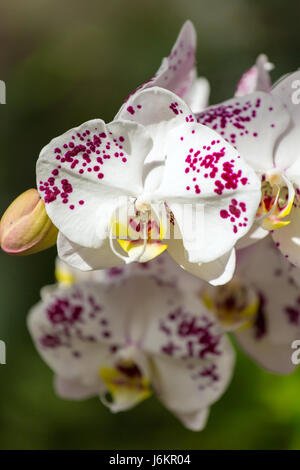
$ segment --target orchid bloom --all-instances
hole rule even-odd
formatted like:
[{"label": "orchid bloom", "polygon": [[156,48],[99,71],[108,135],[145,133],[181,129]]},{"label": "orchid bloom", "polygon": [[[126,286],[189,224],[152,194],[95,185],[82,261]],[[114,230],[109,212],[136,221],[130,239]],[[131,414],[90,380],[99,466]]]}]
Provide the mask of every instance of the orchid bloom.
[{"label": "orchid bloom", "polygon": [[234,98],[216,106],[211,107],[198,115],[198,122],[206,125],[217,131],[229,142],[234,145],[248,164],[260,175],[262,183],[262,193],[260,205],[257,215],[257,222],[249,234],[247,243],[252,242],[267,235],[271,231],[274,239],[282,253],[295,265],[300,266],[300,239],[299,224],[300,216],[299,205],[300,183],[300,151],[299,140],[300,106],[297,99],[297,83],[299,87],[300,72],[296,72],[285,77],[276,84],[269,93],[256,92],[246,96]]},{"label": "orchid bloom", "polygon": [[56,286],[42,290],[42,301],[32,309],[28,319],[29,329],[38,350],[43,358],[55,373],[55,389],[62,398],[81,399],[98,395],[103,403],[114,412],[128,409],[147,398],[154,392],[165,406],[181,420],[184,425],[193,430],[201,430],[205,425],[210,405],[220,398],[230,380],[234,362],[234,352],[228,340],[216,323],[211,313],[207,311],[197,296],[191,294],[187,296],[177,289],[163,285],[146,276],[140,277],[133,276],[118,283],[106,284],[93,281],[80,282],[67,287]]},{"label": "orchid bloom", "polygon": [[254,245],[238,251],[238,260],[236,272],[232,281],[222,286],[211,286],[179,268],[169,255],[165,253],[158,258],[144,264],[136,263],[102,271],[94,271],[90,273],[84,273],[73,269],[57,260],[56,273],[61,286],[68,286],[72,283],[89,279],[102,284],[119,285],[129,278],[135,277],[152,279],[160,286],[167,286],[180,292],[184,292],[185,296],[195,296],[202,300],[208,310],[214,315],[217,322],[223,330],[232,333],[243,350],[264,368],[275,373],[290,374],[295,368],[291,360],[291,346],[294,340],[298,339],[300,334],[300,271],[280,254],[270,235]]},{"label": "orchid bloom", "polygon": [[[39,192],[45,203],[48,215],[60,232],[58,238],[58,251],[61,258],[72,266],[84,270],[107,268],[134,261],[144,262],[157,256],[167,249],[177,262],[192,273],[216,283],[226,282],[232,275],[234,268],[234,244],[252,227],[260,197],[260,183],[255,173],[240,157],[236,150],[214,131],[195,122],[195,118],[185,102],[168,90],[154,87],[139,92],[132,96],[112,123],[106,124],[100,119],[89,121],[53,140],[42,150],[37,163],[37,181]],[[124,255],[114,246],[115,237]],[[162,154],[166,163],[152,163],[161,159]]]},{"label": "orchid bloom", "polygon": [[167,89],[174,93],[184,100],[192,110],[195,113],[199,112],[207,106],[210,91],[208,81],[203,77],[197,77],[197,71],[195,65],[195,54],[197,42],[197,37],[195,29],[191,21],[186,21],[182,27],[177,39],[168,57],[164,58],[160,67],[154,76],[135,90],[130,96],[131,96],[137,91],[156,86]]},{"label": "orchid bloom", "polygon": [[239,251],[237,270],[232,281],[226,285],[214,288],[206,287],[202,290],[202,297],[207,307],[216,314],[224,328],[233,332],[240,346],[256,361],[266,369],[279,374],[290,374],[295,367],[291,360],[293,340],[299,339],[300,331],[300,271],[279,253],[270,235],[252,246]]},{"label": "orchid bloom", "polygon": [[215,317],[223,330],[232,333],[243,350],[264,368],[273,372],[281,374],[289,374],[295,369],[291,359],[291,346],[294,340],[298,339],[300,334],[300,271],[279,253],[270,235],[253,246],[238,251],[238,260],[236,272],[232,281],[222,286],[214,287],[207,284],[179,268],[167,253],[147,263],[135,263],[127,266],[89,273],[84,273],[74,270],[58,261],[56,272],[61,285],[65,285],[68,278],[75,282],[79,279],[83,281],[83,276],[88,276],[95,281],[103,283],[119,283],[132,276],[152,278],[160,285],[169,286],[183,292],[187,295],[195,295],[200,298]]}]

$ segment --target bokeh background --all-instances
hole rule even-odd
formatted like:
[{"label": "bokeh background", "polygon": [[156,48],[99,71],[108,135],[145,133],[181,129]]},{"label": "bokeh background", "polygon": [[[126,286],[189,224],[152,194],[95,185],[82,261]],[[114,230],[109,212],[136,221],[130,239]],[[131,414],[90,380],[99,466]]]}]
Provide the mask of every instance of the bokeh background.
[{"label": "bokeh background", "polygon": [[[153,0],[149,2],[138,0],[25,0],[0,2],[0,78],[7,83],[7,104],[0,106],[0,207],[1,213],[18,194],[35,185],[35,163],[41,148],[52,138],[89,119],[99,117],[110,121],[129,92],[154,74],[163,56],[168,54],[181,26],[186,19],[194,21],[198,34],[198,71],[211,81],[211,103],[231,97],[241,73],[250,67],[260,52],[265,52],[276,65],[273,75],[274,79],[299,67],[299,30],[300,0]],[[201,433],[187,432],[153,397],[130,412],[112,415],[95,399],[80,403],[64,401],[55,396],[52,387],[52,374],[34,350],[26,328],[26,316],[30,306],[38,301],[40,287],[53,282],[53,264],[56,253],[54,249],[31,257],[16,258],[0,253],[0,338],[7,343],[7,365],[0,365],[0,449],[293,449],[300,449],[300,373],[287,377],[280,377],[264,372],[242,353],[238,354],[237,365],[233,381],[225,396],[213,407],[207,428]]]}]

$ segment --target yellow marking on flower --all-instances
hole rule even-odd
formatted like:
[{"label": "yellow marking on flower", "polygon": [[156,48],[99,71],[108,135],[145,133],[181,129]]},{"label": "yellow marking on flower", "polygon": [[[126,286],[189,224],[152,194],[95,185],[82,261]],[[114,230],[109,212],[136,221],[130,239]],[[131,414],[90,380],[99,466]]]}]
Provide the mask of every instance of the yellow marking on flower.
[{"label": "yellow marking on flower", "polygon": [[[147,241],[146,248],[142,256],[140,257],[139,261],[143,263],[151,260],[157,257],[167,249],[168,245],[163,243],[159,241]],[[143,247],[143,240],[133,241],[122,240],[118,239],[118,242],[123,250],[128,253],[129,257],[133,257],[140,252]]]},{"label": "yellow marking on flower", "polygon": [[201,298],[207,308],[213,312],[217,317],[219,321],[226,329],[239,328],[245,328],[251,326],[258,311],[259,305],[259,298],[254,293],[235,281],[232,281],[226,285],[212,288],[209,288],[201,294]]},{"label": "yellow marking on flower", "polygon": [[[139,372],[135,374],[134,364],[131,362],[123,363],[122,369],[102,367],[99,372],[101,378],[112,397],[114,402],[136,404],[148,398],[152,393],[149,379],[143,376]],[[130,372],[126,373],[126,370],[134,372]],[[138,371],[137,367],[135,371]]]},{"label": "yellow marking on flower", "polygon": [[59,266],[55,268],[55,275],[56,279],[59,283],[63,285],[68,286],[72,285],[75,281],[75,278],[73,274],[67,269],[62,268],[62,267]]},{"label": "yellow marking on flower", "polygon": [[214,306],[214,303],[212,297],[207,293],[209,292],[204,292],[202,296],[202,300],[207,308],[210,310],[212,310]]},{"label": "yellow marking on flower", "polygon": [[263,229],[270,231],[275,230],[281,228],[290,224],[290,221],[281,221],[280,218],[272,217],[270,216],[263,220],[263,221],[261,225]]},{"label": "yellow marking on flower", "polygon": [[146,247],[139,260],[141,262],[146,262],[151,260],[158,256],[167,249],[168,245],[162,242],[167,232],[167,229],[165,225],[162,221],[152,220],[144,220],[138,214],[134,217],[131,217],[127,225],[118,221],[115,217],[111,221],[112,232],[121,247],[130,257],[134,257],[143,250],[144,242],[144,238],[146,235]]},{"label": "yellow marking on flower", "polygon": [[287,220],[281,220],[289,215],[293,207],[295,192],[293,185],[284,176],[276,174],[272,174],[271,176],[267,176],[265,181],[262,184],[262,197],[260,205],[256,215],[256,217],[261,219],[261,227],[269,231],[281,228],[288,225],[291,221]]}]

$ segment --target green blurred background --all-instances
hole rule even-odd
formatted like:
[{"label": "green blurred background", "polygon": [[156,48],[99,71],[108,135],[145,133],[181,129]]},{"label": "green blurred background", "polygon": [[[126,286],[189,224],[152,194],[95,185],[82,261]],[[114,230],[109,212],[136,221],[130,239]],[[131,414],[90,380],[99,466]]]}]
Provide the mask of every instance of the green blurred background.
[{"label": "green blurred background", "polygon": [[[242,72],[251,66],[259,52],[265,52],[276,65],[273,75],[274,79],[299,67],[299,35],[300,1],[254,0],[112,0],[108,1],[96,0],[11,0],[0,4],[0,78],[7,83],[7,104],[1,106],[0,147],[1,162],[0,181],[1,187],[0,208],[2,212],[19,193],[35,185],[35,163],[40,150],[50,139],[91,118],[101,117],[107,121],[111,120],[128,93],[154,74],[163,56],[168,54],[181,26],[186,19],[194,21],[198,34],[198,49],[197,56],[199,73],[209,78],[212,88],[211,103],[231,97],[237,81]],[[300,449],[300,373],[287,377],[279,377],[262,371],[243,354],[239,353],[233,382],[224,397],[213,407],[207,428],[201,433],[187,432],[153,397],[130,412],[112,415],[95,399],[80,403],[64,401],[55,396],[52,387],[52,374],[33,348],[25,323],[27,311],[39,298],[39,288],[53,282],[53,264],[55,253],[53,249],[33,257],[15,258],[0,253],[0,338],[7,343],[7,365],[0,365],[0,449],[7,449],[233,449]]]}]

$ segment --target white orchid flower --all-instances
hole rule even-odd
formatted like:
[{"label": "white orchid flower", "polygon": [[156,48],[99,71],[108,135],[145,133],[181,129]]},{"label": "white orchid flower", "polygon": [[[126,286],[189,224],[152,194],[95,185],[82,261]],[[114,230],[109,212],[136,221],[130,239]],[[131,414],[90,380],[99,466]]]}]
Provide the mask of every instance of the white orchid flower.
[{"label": "white orchid flower", "polygon": [[220,133],[225,139],[237,148],[241,155],[256,171],[261,176],[262,184],[262,196],[259,210],[257,214],[257,221],[245,242],[250,243],[266,236],[269,232],[274,230],[272,235],[280,250],[293,263],[300,267],[300,222],[299,205],[300,183],[300,147],[299,143],[300,105],[297,95],[300,84],[300,72],[296,72],[285,77],[275,84],[269,93],[256,92],[246,96],[231,99],[219,105],[211,107],[198,115],[198,122],[209,126]]},{"label": "white orchid flower", "polygon": [[202,291],[202,297],[207,307],[215,313],[223,327],[233,332],[240,346],[257,362],[263,367],[272,372],[283,374],[290,374],[296,368],[291,359],[293,351],[292,346],[293,341],[300,338],[300,270],[286,260],[276,248],[273,239],[269,236],[252,246],[239,251],[237,269],[233,280],[225,286],[213,288],[205,287]]},{"label": "white orchid flower", "polygon": [[160,285],[169,286],[188,295],[195,295],[200,298],[211,312],[222,329],[233,334],[241,348],[260,365],[270,371],[280,374],[289,374],[296,368],[291,359],[292,353],[292,342],[300,338],[300,270],[286,260],[276,248],[273,239],[269,236],[254,245],[238,251],[237,256],[238,261],[236,272],[232,281],[222,286],[215,287],[209,285],[179,268],[166,253],[156,259],[144,264],[133,264],[116,269],[83,273],[70,268],[59,260],[56,271],[58,279],[62,286],[90,275],[94,281],[110,284],[114,283],[118,284],[133,276],[153,278]]},{"label": "white orchid flower", "polygon": [[279,374],[290,374],[295,367],[291,360],[292,351],[291,346],[294,340],[299,339],[300,331],[300,270],[283,257],[274,244],[272,237],[269,236],[252,246],[238,251],[238,260],[236,272],[232,281],[223,286],[214,287],[207,284],[179,268],[167,253],[147,263],[142,264],[138,263],[102,271],[94,271],[90,273],[85,273],[72,269],[58,260],[56,271],[59,282],[63,285],[85,279],[89,276],[95,281],[105,283],[119,283],[133,276],[146,276],[155,280],[161,285],[170,286],[180,291],[197,296],[202,299],[206,306],[215,316],[217,321],[224,330],[232,333],[242,348],[257,362],[266,369]]},{"label": "white orchid flower", "polygon": [[[234,267],[233,245],[251,229],[260,198],[260,183],[255,173],[240,157],[237,151],[214,131],[195,122],[195,118],[186,104],[170,91],[155,87],[134,94],[125,106],[131,106],[135,111],[134,115],[124,108],[116,120],[107,125],[100,119],[89,121],[53,140],[42,150],[37,163],[37,178],[38,190],[45,203],[47,212],[54,225],[59,229],[58,248],[60,257],[74,267],[84,270],[107,268],[134,261],[145,262],[162,253],[166,248],[179,264],[201,276],[208,276],[211,282],[226,282],[232,275]],[[165,164],[145,164],[147,157],[164,155]],[[113,245],[116,237],[124,255]]]},{"label": "white orchid flower", "polygon": [[131,96],[137,91],[156,86],[167,89],[174,93],[184,100],[192,110],[195,113],[199,112],[207,106],[209,97],[210,89],[209,83],[205,77],[197,77],[197,71],[195,65],[196,60],[195,55],[197,43],[197,37],[195,29],[191,21],[186,21],[182,27],[175,43],[168,57],[164,58],[158,70],[155,75],[140,86],[129,96]]},{"label": "white orchid flower", "polygon": [[133,276],[119,283],[103,284],[96,282],[81,282],[68,287],[54,287],[43,291],[43,300],[32,309],[28,319],[29,329],[38,350],[43,358],[56,374],[55,385],[58,395],[72,399],[82,399],[98,394],[103,403],[115,412],[128,409],[150,396],[152,392],[156,393],[161,402],[190,429],[201,430],[205,425],[210,405],[220,398],[230,381],[234,362],[234,352],[228,340],[216,323],[213,317],[205,308],[198,297],[192,294],[187,296],[177,289],[163,285],[151,278]]}]

